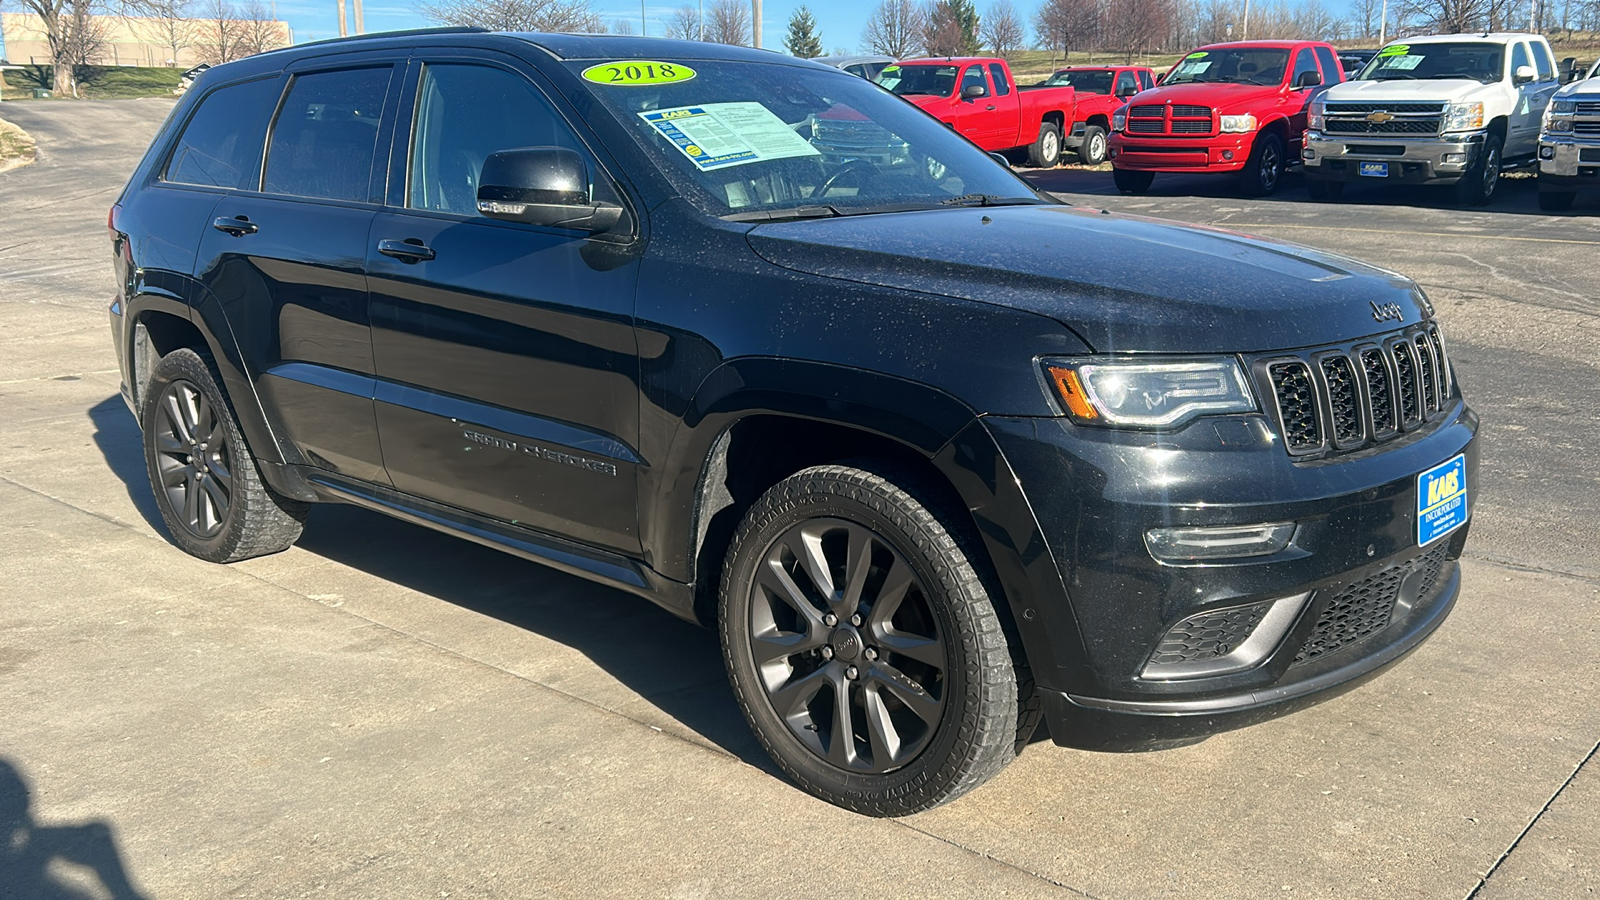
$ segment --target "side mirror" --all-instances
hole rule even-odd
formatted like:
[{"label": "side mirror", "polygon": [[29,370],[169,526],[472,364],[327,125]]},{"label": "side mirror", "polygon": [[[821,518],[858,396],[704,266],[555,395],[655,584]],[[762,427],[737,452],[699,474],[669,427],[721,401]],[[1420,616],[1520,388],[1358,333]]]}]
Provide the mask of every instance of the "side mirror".
[{"label": "side mirror", "polygon": [[1009,159],[1004,155],[998,152],[991,152],[987,155],[997,163],[1009,169],[1011,166]]},{"label": "side mirror", "polygon": [[988,90],[986,86],[982,85],[968,85],[963,88],[961,92],[961,98],[964,100],[973,100],[982,98],[988,95]]},{"label": "side mirror", "polygon": [[1297,78],[1294,87],[1301,88],[1317,86],[1323,84],[1323,79],[1320,73],[1315,71],[1301,72]]},{"label": "side mirror", "polygon": [[1116,91],[1115,96],[1121,99],[1125,99],[1133,96],[1139,92],[1138,86],[1124,86]]},{"label": "side mirror", "polygon": [[477,210],[486,217],[541,226],[567,228],[595,233],[608,230],[620,221],[623,209],[615,204],[591,201],[587,166],[580,155],[569,149],[557,147],[528,147],[494,152],[486,159],[480,172],[477,199]]},{"label": "side mirror", "polygon": [[1532,66],[1524,65],[1516,67],[1513,74],[1513,83],[1519,85],[1530,83],[1534,81],[1536,77],[1536,72]]}]

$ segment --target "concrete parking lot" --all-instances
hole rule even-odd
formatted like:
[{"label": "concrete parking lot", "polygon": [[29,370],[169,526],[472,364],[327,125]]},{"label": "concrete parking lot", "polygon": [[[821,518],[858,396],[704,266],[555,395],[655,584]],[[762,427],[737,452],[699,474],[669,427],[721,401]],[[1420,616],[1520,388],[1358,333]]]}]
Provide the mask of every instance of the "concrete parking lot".
[{"label": "concrete parking lot", "polygon": [[[166,542],[148,489],[136,425],[120,399],[105,317],[111,291],[105,213],[171,102],[7,103],[3,113],[38,139],[38,163],[0,176],[0,815],[0,896],[290,897],[590,897],[895,896],[1572,898],[1600,893],[1600,702],[1600,466],[1600,198],[1587,197],[1567,216],[1538,214],[1531,181],[1508,181],[1492,207],[1462,211],[1429,192],[1351,191],[1340,205],[1312,204],[1294,177],[1275,199],[1245,200],[1202,178],[1160,178],[1146,197],[1116,196],[1108,174],[1059,169],[1027,177],[1075,203],[1204,223],[1347,253],[1418,278],[1436,305],[1464,388],[1484,420],[1483,465],[1461,601],[1438,635],[1385,677],[1309,711],[1182,749],[1142,755],[1096,755],[1036,743],[995,781],[949,806],[901,821],[869,820],[817,802],[785,783],[748,734],[723,677],[715,636],[630,597],[476,546],[349,507],[318,508],[300,544],[286,553],[224,568],[191,559]],[[1018,253],[1073,253],[1044,241]]]}]

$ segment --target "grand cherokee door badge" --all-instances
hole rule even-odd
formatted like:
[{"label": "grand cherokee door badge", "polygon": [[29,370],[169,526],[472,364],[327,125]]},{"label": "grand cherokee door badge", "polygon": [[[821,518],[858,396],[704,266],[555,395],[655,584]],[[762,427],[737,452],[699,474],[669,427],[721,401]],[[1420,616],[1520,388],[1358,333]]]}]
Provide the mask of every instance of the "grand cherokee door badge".
[{"label": "grand cherokee door badge", "polygon": [[556,462],[611,476],[617,476],[617,467],[612,463],[579,456],[531,444],[522,444],[518,442],[463,428],[462,434],[465,439],[482,446],[492,447],[513,452],[519,452],[545,460]]}]

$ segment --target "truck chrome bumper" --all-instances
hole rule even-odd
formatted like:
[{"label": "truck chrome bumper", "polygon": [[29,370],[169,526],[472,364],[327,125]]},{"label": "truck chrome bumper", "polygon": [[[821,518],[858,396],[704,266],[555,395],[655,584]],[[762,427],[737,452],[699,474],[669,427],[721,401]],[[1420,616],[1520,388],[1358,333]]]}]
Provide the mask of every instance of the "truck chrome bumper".
[{"label": "truck chrome bumper", "polygon": [[1540,179],[1555,178],[1588,179],[1588,186],[1600,187],[1600,140],[1581,140],[1571,136],[1554,136],[1542,133],[1539,140],[1538,154]]},{"label": "truck chrome bumper", "polygon": [[1459,180],[1476,162],[1484,142],[1485,132],[1451,135],[1448,140],[1421,136],[1401,138],[1385,135],[1331,135],[1321,132],[1307,132],[1302,151],[1302,159],[1307,175],[1333,180],[1355,180],[1361,177],[1359,164],[1363,162],[1390,163],[1388,179],[1413,183]]}]

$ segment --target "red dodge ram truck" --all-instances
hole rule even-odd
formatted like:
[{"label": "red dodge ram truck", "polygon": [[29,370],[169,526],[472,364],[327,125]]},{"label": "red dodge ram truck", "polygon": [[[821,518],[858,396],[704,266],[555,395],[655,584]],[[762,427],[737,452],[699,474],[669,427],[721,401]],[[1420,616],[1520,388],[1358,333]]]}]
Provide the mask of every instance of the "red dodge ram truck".
[{"label": "red dodge ram truck", "polygon": [[1148,189],[1156,172],[1238,173],[1240,190],[1248,195],[1272,194],[1286,168],[1299,165],[1309,103],[1328,86],[1344,80],[1344,72],[1330,44],[1305,41],[1252,41],[1207,45],[1188,54],[1175,65],[1154,90],[1143,92],[1113,117],[1110,150],[1116,185],[1123,193],[1141,193]]},{"label": "red dodge ram truck", "polygon": [[1141,66],[1107,65],[1103,66],[1076,66],[1059,69],[1042,84],[1046,86],[1070,86],[1076,90],[1076,114],[1072,128],[1064,137],[1064,147],[1076,151],[1080,162],[1089,165],[1098,165],[1108,157],[1108,139],[1112,115],[1134,95],[1155,85],[1156,76],[1152,69]]},{"label": "red dodge ram truck", "polygon": [[1005,59],[982,57],[906,60],[883,68],[876,80],[880,85],[915,104],[951,126],[985,150],[1002,152],[1026,148],[1029,164],[1040,167],[1056,166],[1063,144],[1063,132],[1075,119],[1075,91],[1070,87],[1017,84]]}]

